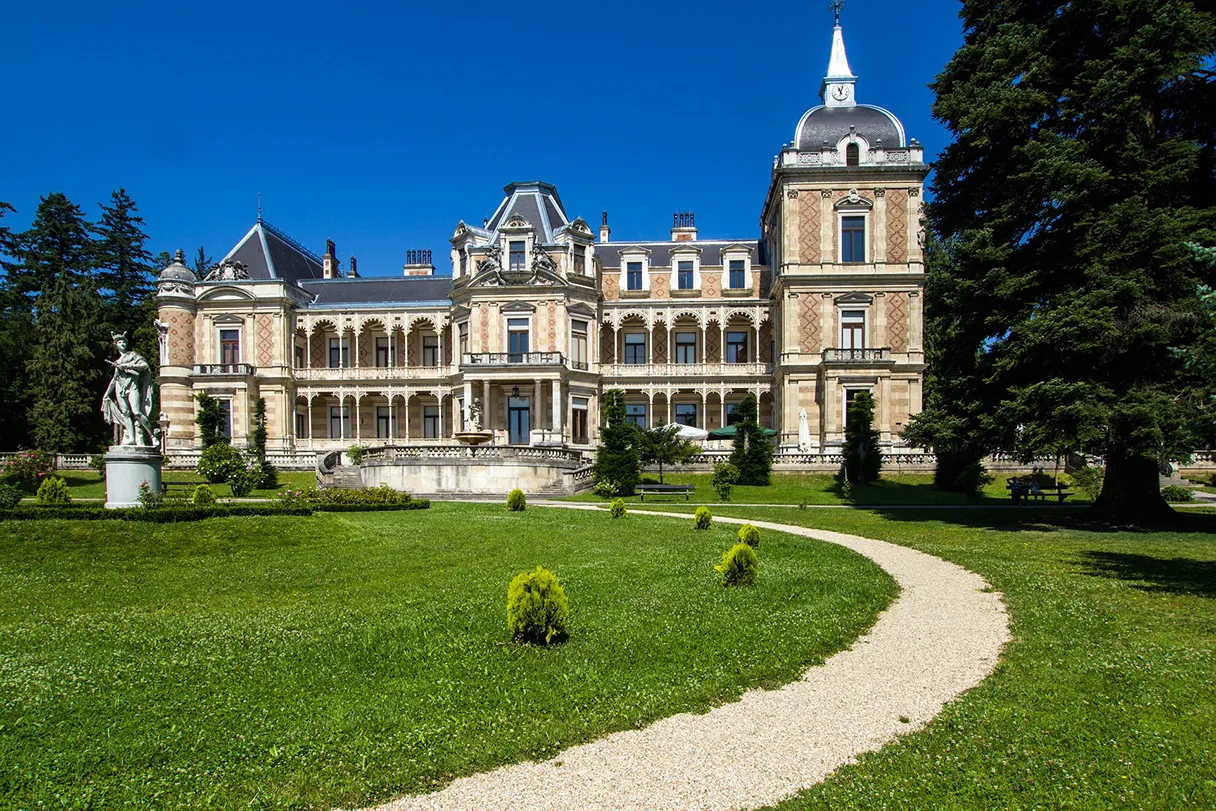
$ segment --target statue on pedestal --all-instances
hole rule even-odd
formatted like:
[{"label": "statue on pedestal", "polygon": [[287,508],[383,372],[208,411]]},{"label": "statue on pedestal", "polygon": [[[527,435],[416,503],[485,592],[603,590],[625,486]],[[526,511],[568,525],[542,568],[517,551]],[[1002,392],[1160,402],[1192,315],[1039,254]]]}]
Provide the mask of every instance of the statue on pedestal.
[{"label": "statue on pedestal", "polygon": [[151,370],[146,360],[136,352],[129,349],[126,332],[113,334],[112,338],[119,353],[118,359],[110,362],[114,368],[113,375],[102,401],[101,410],[107,423],[115,428],[115,444],[125,446],[155,447],[158,434],[150,422],[151,402]]},{"label": "statue on pedestal", "polygon": [[480,398],[474,398],[469,406],[465,431],[482,432],[482,408]]}]

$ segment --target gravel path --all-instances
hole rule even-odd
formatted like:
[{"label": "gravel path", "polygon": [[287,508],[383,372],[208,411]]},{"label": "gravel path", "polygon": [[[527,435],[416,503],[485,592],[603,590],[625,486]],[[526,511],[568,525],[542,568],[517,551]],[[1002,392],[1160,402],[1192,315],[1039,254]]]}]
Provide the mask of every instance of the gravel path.
[{"label": "gravel path", "polygon": [[[683,714],[663,719],[644,729],[614,733],[596,741],[568,749],[547,762],[522,763],[461,779],[435,794],[406,797],[380,807],[379,811],[430,809],[740,809],[768,806],[818,783],[842,765],[926,724],[951,700],[989,675],[1010,633],[1000,594],[987,591],[982,577],[933,556],[890,543],[850,535],[753,520],[758,527],[839,544],[874,560],[897,581],[902,591],[869,632],[847,650],[808,670],[799,681],[775,690],[750,690],[738,701],[703,714]],[[715,522],[742,524],[743,520],[715,516]],[[691,520],[687,514],[651,513]]]}]

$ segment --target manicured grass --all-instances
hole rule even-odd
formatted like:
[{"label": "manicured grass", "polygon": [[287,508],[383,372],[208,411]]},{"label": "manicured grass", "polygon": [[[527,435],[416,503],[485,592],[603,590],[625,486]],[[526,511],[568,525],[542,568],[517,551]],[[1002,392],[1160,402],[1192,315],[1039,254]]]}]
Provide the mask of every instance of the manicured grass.
[{"label": "manicured grass", "polygon": [[[854,487],[852,499],[845,499],[834,475],[821,473],[776,472],[772,474],[771,483],[768,487],[734,486],[731,496],[731,502],[742,504],[784,504],[877,506],[896,505],[963,505],[969,503],[964,494],[940,492],[933,485],[932,476],[927,474],[889,474],[867,487]],[[697,487],[691,498],[692,503],[721,504],[712,485],[712,473],[666,473],[663,478],[665,484],[692,484]],[[980,503],[1011,504],[1005,481],[1011,474],[995,474],[995,480],[985,488],[980,497]],[[645,504],[684,504],[684,495],[656,496],[646,495]],[[1084,493],[1074,488],[1065,504],[1090,503]],[[564,500],[603,502],[607,500],[592,493],[584,493]],[[645,480],[658,483],[657,474],[648,473]],[[626,502],[641,502],[641,496],[626,498]]]},{"label": "manicured grass", "polygon": [[[68,484],[73,498],[102,499],[106,498],[105,483],[97,471],[76,471],[58,471]],[[285,487],[303,488],[316,487],[316,474],[312,471],[279,471],[278,475],[279,487],[267,490],[257,489],[250,492],[249,497],[262,498],[273,497],[277,492]],[[162,478],[171,485],[186,483],[193,485],[201,484],[206,480],[193,471],[165,470]],[[213,490],[218,498],[232,498],[232,492],[227,483],[212,485]],[[171,497],[189,496],[191,491],[181,487],[171,488]]]},{"label": "manicured grass", "polygon": [[[858,809],[1216,809],[1216,513],[1187,509],[1175,531],[1115,532],[1083,524],[1079,513],[1034,507],[1021,510],[864,511],[764,509],[763,519],[853,533],[911,546],[956,562],[983,575],[1006,598],[1014,636],[993,676],[951,705],[926,728],[837,772],[826,783],[779,806],[786,811]],[[756,516],[756,510],[721,508],[714,513]]]},{"label": "manicured grass", "polygon": [[[0,527],[0,807],[297,808],[352,807],[439,785],[458,775],[554,753],[561,748],[683,711],[698,711],[735,698],[748,686],[781,684],[853,641],[895,594],[893,582],[870,562],[838,547],[766,532],[759,583],[753,589],[723,589],[712,569],[737,532],[726,524],[698,533],[690,521],[538,509],[509,514],[501,505],[436,504],[427,512],[214,519],[188,525],[58,522]],[[571,639],[554,649],[520,647],[509,641],[504,611],[510,577],[539,563],[558,574],[572,603]]]}]

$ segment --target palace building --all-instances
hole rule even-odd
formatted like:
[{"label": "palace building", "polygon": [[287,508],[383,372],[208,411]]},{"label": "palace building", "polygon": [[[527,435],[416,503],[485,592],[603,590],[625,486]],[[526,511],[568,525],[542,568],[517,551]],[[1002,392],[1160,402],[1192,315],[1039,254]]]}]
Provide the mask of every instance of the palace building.
[{"label": "palace building", "polygon": [[675,213],[667,238],[652,241],[612,240],[606,211],[595,228],[567,212],[556,188],[544,182],[510,182],[493,216],[479,224],[457,223],[447,256],[410,250],[401,275],[360,277],[355,257],[342,269],[332,241],[320,257],[260,219],[212,271],[200,280],[178,259],[158,276],[161,403],[169,422],[169,457],[197,452],[194,395],[205,391],[221,400],[235,445],[248,443],[256,401],[265,398],[271,453],[308,455],[350,446],[449,445],[476,399],[495,444],[592,450],[598,440],[601,395],[610,388],[626,392],[628,418],[645,427],[678,422],[709,430],[729,424],[737,404],[749,393],[758,397],[761,421],[787,450],[824,453],[840,447],[849,399],[860,390],[874,393],[882,441],[898,448],[900,429],[921,407],[923,257],[920,232],[924,153],[891,112],[858,100],[838,22],[818,105],[807,110],[774,160],[757,238],[741,242],[700,238],[693,213]]}]

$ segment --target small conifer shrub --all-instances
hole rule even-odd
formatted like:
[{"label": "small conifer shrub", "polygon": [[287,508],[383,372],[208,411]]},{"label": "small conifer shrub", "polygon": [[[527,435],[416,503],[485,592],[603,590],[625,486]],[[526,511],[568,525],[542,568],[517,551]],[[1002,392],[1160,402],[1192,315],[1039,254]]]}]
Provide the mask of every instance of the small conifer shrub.
[{"label": "small conifer shrub", "polygon": [[526,508],[526,497],[524,493],[521,489],[515,488],[508,495],[506,503],[507,509],[511,511],[524,511]]},{"label": "small conifer shrub", "polygon": [[507,601],[507,618],[510,631],[514,640],[522,643],[546,645],[564,641],[568,636],[569,614],[569,603],[561,584],[552,572],[538,565],[534,571],[521,573],[514,577],[509,586]]},{"label": "small conifer shrub", "polygon": [[49,475],[43,479],[36,492],[36,503],[41,504],[66,504],[71,502],[71,498],[68,484],[62,477],[55,475]]},{"label": "small conifer shrub", "polygon": [[209,484],[204,483],[199,485],[195,488],[191,497],[191,502],[196,505],[211,505],[216,503],[216,498],[214,492]]},{"label": "small conifer shrub", "polygon": [[740,542],[723,554],[722,562],[714,568],[721,576],[722,585],[730,587],[737,586],[749,586],[754,584],[758,569],[758,557],[753,547],[744,542]]},{"label": "small conifer shrub", "polygon": [[743,525],[738,532],[738,537],[739,541],[748,545],[754,549],[759,547],[760,543],[760,532],[758,528],[749,523]]},{"label": "small conifer shrub", "polygon": [[617,498],[612,503],[610,507],[610,512],[613,518],[620,518],[625,516],[627,512],[624,500],[621,498]]},{"label": "small conifer shrub", "polygon": [[706,530],[710,528],[712,521],[712,516],[711,511],[706,507],[702,506],[697,508],[694,515],[694,525],[696,530]]}]

